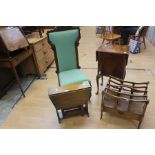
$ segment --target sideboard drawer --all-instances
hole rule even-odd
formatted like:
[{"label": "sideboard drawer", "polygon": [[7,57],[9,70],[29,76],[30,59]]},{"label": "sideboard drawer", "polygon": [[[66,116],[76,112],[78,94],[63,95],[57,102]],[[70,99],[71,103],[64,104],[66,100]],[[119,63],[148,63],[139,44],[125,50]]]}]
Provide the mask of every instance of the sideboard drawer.
[{"label": "sideboard drawer", "polygon": [[38,50],[42,50],[43,48],[42,42],[40,41],[38,42],[37,43],[33,45],[35,51],[37,52]]},{"label": "sideboard drawer", "polygon": [[49,53],[45,55],[46,59],[46,61],[47,67],[52,64],[53,60],[54,60],[54,56],[52,52],[49,52]]}]

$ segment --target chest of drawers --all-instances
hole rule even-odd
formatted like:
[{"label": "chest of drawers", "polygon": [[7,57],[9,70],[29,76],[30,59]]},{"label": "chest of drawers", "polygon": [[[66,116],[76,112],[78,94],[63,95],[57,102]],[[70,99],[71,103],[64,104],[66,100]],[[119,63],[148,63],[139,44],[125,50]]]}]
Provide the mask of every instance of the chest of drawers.
[{"label": "chest of drawers", "polygon": [[49,44],[48,45],[47,36],[42,37],[44,38],[30,38],[28,39],[33,49],[36,62],[39,75],[40,76],[44,74],[44,73],[51,64],[53,63],[54,59],[54,54]]}]

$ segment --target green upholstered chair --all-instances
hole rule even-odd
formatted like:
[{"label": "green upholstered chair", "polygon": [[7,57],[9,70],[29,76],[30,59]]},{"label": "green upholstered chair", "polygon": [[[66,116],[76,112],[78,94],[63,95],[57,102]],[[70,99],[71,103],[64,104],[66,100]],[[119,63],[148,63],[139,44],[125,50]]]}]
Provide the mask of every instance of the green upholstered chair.
[{"label": "green upholstered chair", "polygon": [[58,74],[59,85],[62,86],[75,83],[84,81],[88,81],[90,82],[89,78],[83,73],[80,69],[78,58],[78,50],[77,48],[79,44],[80,34],[80,30],[78,29],[70,29],[72,30],[58,31],[49,31],[48,34],[48,41],[54,51],[54,53],[56,65],[57,71],[56,69],[57,76]]}]

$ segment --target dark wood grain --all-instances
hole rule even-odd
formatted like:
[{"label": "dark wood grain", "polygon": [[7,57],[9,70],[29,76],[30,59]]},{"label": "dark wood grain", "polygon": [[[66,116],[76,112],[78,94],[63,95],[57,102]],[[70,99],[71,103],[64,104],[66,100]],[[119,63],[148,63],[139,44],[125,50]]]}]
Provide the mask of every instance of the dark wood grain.
[{"label": "dark wood grain", "polygon": [[71,114],[74,110],[77,111],[77,110],[81,112],[82,116],[83,115],[86,113],[89,117],[88,108],[88,101],[90,100],[91,94],[91,87],[88,81],[87,81],[80,83],[76,83],[69,85],[61,87],[57,87],[49,89],[48,93],[49,97],[51,100],[53,104],[56,109],[57,114],[59,122],[60,124],[61,120],[61,119],[58,112],[60,109],[62,113],[64,116],[68,116],[64,114],[66,113],[64,112],[71,112]]},{"label": "dark wood grain", "polygon": [[96,59],[98,62],[98,69],[96,78],[97,86],[97,93],[95,94],[98,94],[99,88],[99,78],[102,78],[102,86],[103,84],[103,76],[107,76],[111,75],[119,78],[124,79],[126,72],[126,67],[128,60],[128,46],[119,45],[115,45],[111,47],[110,46],[106,46],[102,45],[97,49],[96,54]]},{"label": "dark wood grain", "polygon": [[137,83],[129,81],[125,81],[121,79],[114,77],[110,76],[107,84],[106,87],[102,93],[101,112],[101,118],[102,120],[103,112],[108,112],[113,114],[116,115],[131,119],[137,120],[139,121],[138,128],[140,128],[147,106],[149,102],[147,95],[148,86],[149,82],[145,82]]}]

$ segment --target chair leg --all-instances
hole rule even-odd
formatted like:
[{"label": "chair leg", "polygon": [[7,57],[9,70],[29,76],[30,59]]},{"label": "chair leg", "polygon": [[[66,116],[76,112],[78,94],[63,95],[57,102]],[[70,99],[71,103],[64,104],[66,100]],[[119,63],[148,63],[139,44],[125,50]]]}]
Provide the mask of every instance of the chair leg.
[{"label": "chair leg", "polygon": [[140,54],[141,50],[141,45],[143,42],[143,40],[142,42],[140,38],[139,40],[136,40],[140,42],[140,47],[139,45],[138,51]]},{"label": "chair leg", "polygon": [[121,45],[121,39],[118,40],[119,45]]},{"label": "chair leg", "polygon": [[103,44],[105,40],[105,39],[104,37],[102,43]]},{"label": "chair leg", "polygon": [[146,49],[145,37],[143,37],[144,48]]},{"label": "chair leg", "polygon": [[141,47],[140,46],[138,50],[140,54],[141,51]]}]

